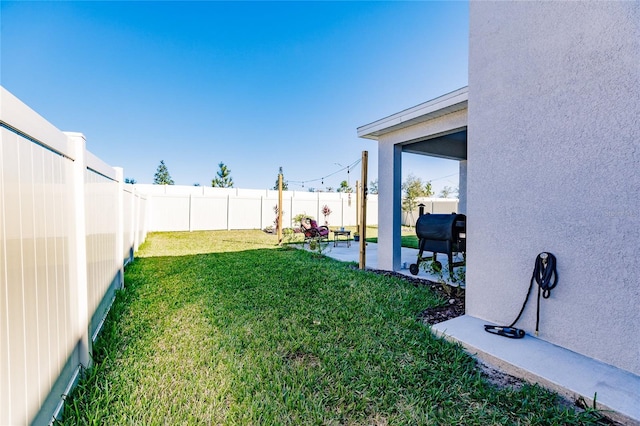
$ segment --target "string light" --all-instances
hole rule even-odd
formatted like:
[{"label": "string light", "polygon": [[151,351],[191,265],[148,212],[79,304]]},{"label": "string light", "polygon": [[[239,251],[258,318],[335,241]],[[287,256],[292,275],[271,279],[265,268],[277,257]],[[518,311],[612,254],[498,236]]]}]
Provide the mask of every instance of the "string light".
[{"label": "string light", "polygon": [[287,180],[288,183],[297,184],[301,185],[303,188],[305,185],[305,183],[311,183],[319,181],[321,182],[321,185],[324,185],[324,179],[330,177],[346,170],[348,175],[348,183],[349,181],[349,177],[350,169],[354,167],[362,161],[361,158],[348,165],[334,172],[316,179],[302,180]]},{"label": "string light", "polygon": [[[347,169],[347,185],[350,185],[350,172],[352,168],[353,168],[362,161],[361,158],[348,165],[343,167],[335,172],[325,175],[319,178],[306,180],[287,180],[287,183],[293,184],[297,184],[304,188],[306,184],[315,182],[320,181],[322,186],[324,186],[324,179],[335,175]],[[457,173],[452,174],[428,180],[430,182],[431,182],[451,177],[457,175]],[[340,166],[342,166],[337,163],[333,163]]]}]

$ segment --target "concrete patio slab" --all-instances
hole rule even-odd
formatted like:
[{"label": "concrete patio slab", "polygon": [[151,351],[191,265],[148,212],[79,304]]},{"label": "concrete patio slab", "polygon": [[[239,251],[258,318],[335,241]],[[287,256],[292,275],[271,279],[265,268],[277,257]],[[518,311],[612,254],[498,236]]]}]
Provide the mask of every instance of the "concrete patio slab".
[{"label": "concrete patio slab", "polygon": [[[340,261],[349,262],[359,262],[359,242],[351,241],[348,247],[346,241],[339,241],[335,247],[334,243],[331,239],[328,245],[322,250],[322,254]],[[402,268],[396,272],[408,276],[425,279],[437,282],[441,279],[433,274],[426,272],[423,267],[424,263],[420,266],[419,273],[415,276],[410,273],[409,266],[417,261],[418,250],[410,248],[401,247],[401,262]],[[377,243],[367,243],[366,250],[366,268],[371,269],[378,269]],[[444,266],[448,261],[447,256],[442,254],[438,254],[438,259]],[[445,281],[450,281],[447,274],[444,274]],[[308,244],[300,247],[309,250]],[[432,253],[428,252],[424,255],[429,255]]]},{"label": "concrete patio slab", "polygon": [[487,363],[507,373],[553,390],[572,401],[583,398],[591,407],[595,398],[598,409],[605,410],[604,414],[624,424],[640,424],[640,377],[633,374],[534,337],[527,334],[523,339],[511,339],[484,332],[484,325],[488,322],[465,315],[432,326],[432,332],[449,340],[460,343],[466,351]]}]

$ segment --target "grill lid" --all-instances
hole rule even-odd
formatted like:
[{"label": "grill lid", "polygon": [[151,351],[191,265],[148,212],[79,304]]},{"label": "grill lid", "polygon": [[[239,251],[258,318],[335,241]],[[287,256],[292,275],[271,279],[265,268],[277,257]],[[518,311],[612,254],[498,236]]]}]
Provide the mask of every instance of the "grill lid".
[{"label": "grill lid", "polygon": [[465,233],[466,229],[466,216],[462,214],[457,214],[426,214],[419,217],[416,223],[416,234],[419,239],[436,240],[441,241],[454,240],[459,238],[461,233]]}]

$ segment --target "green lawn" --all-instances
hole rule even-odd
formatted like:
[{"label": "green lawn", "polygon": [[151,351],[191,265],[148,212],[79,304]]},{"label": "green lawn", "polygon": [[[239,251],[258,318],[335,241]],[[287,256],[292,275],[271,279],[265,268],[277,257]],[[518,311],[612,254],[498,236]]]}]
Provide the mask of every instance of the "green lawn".
[{"label": "green lawn", "polygon": [[494,388],[483,379],[472,358],[455,345],[433,337],[428,328],[415,318],[423,309],[441,303],[426,287],[417,287],[397,279],[355,269],[352,264],[338,262],[303,250],[276,247],[276,237],[257,231],[162,233],[151,234],[125,273],[126,290],[119,291],[95,350],[95,364],[67,401],[62,424],[147,425],[309,425],[313,424],[356,425],[498,425],[597,424],[593,414],[573,412],[560,404],[557,396],[536,386],[526,386],[520,390]]},{"label": "green lawn", "polygon": [[[404,247],[412,248],[417,249],[419,248],[419,241],[417,237],[414,232],[414,234],[406,235],[401,235],[401,246]],[[374,238],[367,238],[367,241],[370,242],[376,243],[378,242],[378,238],[376,237],[372,237]]]}]

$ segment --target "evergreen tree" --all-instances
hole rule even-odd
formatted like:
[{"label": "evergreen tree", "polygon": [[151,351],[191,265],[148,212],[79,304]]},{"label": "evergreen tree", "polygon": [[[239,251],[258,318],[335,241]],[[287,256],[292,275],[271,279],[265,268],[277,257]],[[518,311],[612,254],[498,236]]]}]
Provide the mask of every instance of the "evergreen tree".
[{"label": "evergreen tree", "polygon": [[211,187],[233,188],[233,181],[230,175],[231,173],[230,169],[222,162],[218,163],[219,169],[216,177],[212,180]]},{"label": "evergreen tree", "polygon": [[[282,190],[284,191],[288,190],[288,185],[287,181],[283,178],[285,177],[283,175],[282,182]],[[278,190],[279,189],[278,186],[279,178],[277,177],[273,188],[274,190]]]},{"label": "evergreen tree", "polygon": [[154,176],[153,184],[168,185],[174,185],[174,182],[171,177],[169,173],[168,169],[163,160],[161,160],[156,172]]}]

